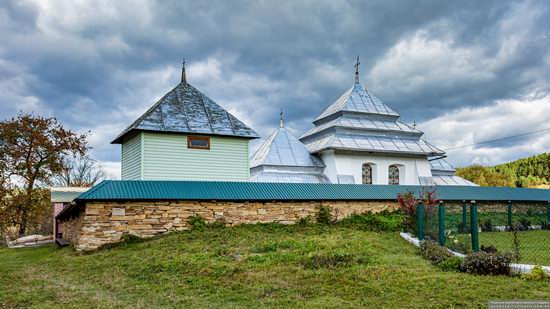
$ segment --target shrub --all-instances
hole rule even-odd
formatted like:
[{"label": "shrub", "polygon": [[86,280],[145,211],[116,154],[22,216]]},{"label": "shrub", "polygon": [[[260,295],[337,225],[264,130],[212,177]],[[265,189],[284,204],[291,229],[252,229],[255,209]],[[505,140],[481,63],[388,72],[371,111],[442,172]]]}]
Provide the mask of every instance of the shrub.
[{"label": "shrub", "polygon": [[481,251],[479,252],[470,254],[465,257],[462,266],[463,270],[468,273],[482,275],[510,275],[510,264],[513,256],[509,253],[489,253]]},{"label": "shrub", "polygon": [[226,222],[224,218],[220,218],[222,219],[219,219],[214,222],[207,225],[210,228],[225,228],[226,226]]},{"label": "shrub", "polygon": [[519,231],[527,231],[532,229],[530,221],[524,218],[523,218],[519,220],[519,224],[516,225],[516,229]]},{"label": "shrub", "polygon": [[317,212],[316,219],[317,223],[324,224],[329,224],[333,222],[332,211],[331,207],[326,206],[322,205],[318,207],[318,214]]},{"label": "shrub", "polygon": [[482,222],[480,227],[482,232],[490,232],[495,231],[495,229],[493,225],[491,220],[489,219],[488,219],[483,222]]},{"label": "shrub", "polygon": [[421,255],[425,258],[429,260],[435,265],[439,264],[445,259],[454,256],[446,248],[441,246],[435,242],[431,241],[424,241],[420,243],[420,249]]},{"label": "shrub", "polygon": [[[418,223],[417,222],[417,207],[418,203],[413,192],[408,191],[403,193],[398,193],[397,198],[402,212],[405,216],[404,221],[404,228],[409,232],[415,235],[418,235],[417,230]],[[431,191],[429,190],[424,191],[419,194],[419,199],[422,203],[423,207],[423,221],[425,227],[428,227],[430,222],[430,218],[433,218],[436,212],[439,201],[436,190],[435,189]]]},{"label": "shrub", "polygon": [[192,230],[203,230],[206,228],[207,224],[206,220],[201,216],[199,215],[192,215],[194,216],[189,217],[188,222],[191,227]]},{"label": "shrub", "polygon": [[302,226],[306,226],[312,223],[310,222],[312,221],[310,216],[306,216],[308,217],[304,217],[300,218],[297,222],[297,225]]},{"label": "shrub", "polygon": [[537,265],[535,266],[534,266],[530,273],[522,275],[522,278],[528,280],[538,281],[542,281],[549,280],[550,276],[541,266]]},{"label": "shrub", "polygon": [[463,260],[462,258],[456,256],[452,256],[446,258],[438,264],[436,265],[443,271],[453,271],[457,272],[461,271],[461,267]]},{"label": "shrub", "polygon": [[543,221],[540,222],[541,230],[550,230],[550,223]]},{"label": "shrub", "polygon": [[463,222],[459,222],[457,225],[457,229],[458,233],[468,233],[469,231],[468,227]]},{"label": "shrub", "polygon": [[401,214],[384,211],[376,214],[368,212],[363,214],[354,214],[342,220],[339,224],[346,226],[351,226],[371,231],[392,232],[400,231],[402,227],[403,217]]},{"label": "shrub", "polygon": [[497,253],[497,248],[495,246],[491,245],[487,246],[481,245],[481,246],[480,250],[484,252],[491,253]]}]

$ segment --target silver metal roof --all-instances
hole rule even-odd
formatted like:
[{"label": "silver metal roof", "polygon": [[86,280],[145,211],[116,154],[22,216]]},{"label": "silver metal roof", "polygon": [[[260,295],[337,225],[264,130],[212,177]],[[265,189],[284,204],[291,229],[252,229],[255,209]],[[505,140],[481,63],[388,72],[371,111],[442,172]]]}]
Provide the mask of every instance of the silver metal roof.
[{"label": "silver metal roof", "polygon": [[304,183],[329,183],[328,178],[323,174],[324,164],[320,159],[310,154],[306,147],[291,133],[284,127],[281,119],[281,126],[271,134],[271,135],[260,147],[250,159],[251,175],[251,181],[256,182],[281,182]]},{"label": "silver metal roof", "polygon": [[443,151],[421,139],[423,133],[418,130],[399,121],[399,114],[392,110],[359,83],[358,74],[356,71],[356,81],[353,87],[325,110],[314,122],[315,127],[299,138],[311,153],[317,153],[324,150],[333,149],[386,153],[392,153],[422,155],[430,156],[443,155]]},{"label": "silver metal roof", "polygon": [[431,160],[429,161],[432,172],[432,174],[436,174],[452,175],[455,171],[454,167],[446,160],[443,158],[438,158],[440,159]]},{"label": "silver metal roof", "polygon": [[357,82],[337,100],[332,104],[319,116],[313,121],[316,122],[322,119],[339,112],[342,111],[377,114],[388,115],[399,117],[399,115],[383,103],[380,99],[375,96],[362,85],[358,82]]},{"label": "silver metal roof", "polygon": [[316,167],[324,167],[323,163],[319,158],[312,156],[302,142],[301,142],[284,127],[280,127],[271,134],[271,135],[260,147],[250,159],[250,166],[251,168],[262,165],[285,166]]},{"label": "silver metal roof", "polygon": [[122,143],[125,135],[135,130],[139,130],[163,132],[205,134],[213,135],[232,136],[247,138],[259,138],[258,134],[224,109],[204,94],[189,84],[184,79],[182,82],[169,92],[133,123],[114,139],[113,143]]},{"label": "silver metal roof", "polygon": [[440,186],[445,186],[449,185],[454,186],[458,185],[459,186],[478,186],[478,185],[465,179],[458,176],[452,175],[434,175],[433,178],[435,185]]},{"label": "silver metal roof", "polygon": [[416,154],[423,155],[428,155],[443,154],[441,150],[421,139],[410,139],[399,137],[378,136],[374,135],[350,134],[333,133],[328,135],[320,136],[310,141],[304,142],[306,146],[311,153],[317,153],[329,149],[334,149],[371,152],[394,153]]}]

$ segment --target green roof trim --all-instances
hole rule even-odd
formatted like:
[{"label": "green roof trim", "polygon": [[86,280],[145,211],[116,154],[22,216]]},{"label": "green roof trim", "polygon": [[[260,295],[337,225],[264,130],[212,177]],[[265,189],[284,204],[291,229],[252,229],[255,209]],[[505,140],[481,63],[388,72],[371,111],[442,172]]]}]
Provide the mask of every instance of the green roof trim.
[{"label": "green roof trim", "polygon": [[542,202],[550,201],[550,189],[536,189],[497,187],[456,186],[441,186],[431,187],[415,186],[336,184],[299,183],[265,183],[243,182],[193,181],[106,180],[80,195],[76,200],[82,202],[104,200],[116,201],[121,200],[207,200],[230,201],[321,200],[395,200],[398,193],[411,191],[418,195],[418,193],[435,188],[440,199],[450,201],[474,200],[479,201],[519,201]]}]

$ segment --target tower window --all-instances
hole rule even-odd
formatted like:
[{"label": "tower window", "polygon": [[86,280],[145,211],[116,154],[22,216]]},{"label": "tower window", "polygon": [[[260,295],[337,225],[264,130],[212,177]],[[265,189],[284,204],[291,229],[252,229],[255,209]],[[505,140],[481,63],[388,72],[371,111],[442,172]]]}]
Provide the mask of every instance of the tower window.
[{"label": "tower window", "polygon": [[209,137],[199,136],[188,136],[187,141],[187,147],[191,149],[202,149],[209,150],[210,148],[210,139]]},{"label": "tower window", "polygon": [[393,165],[392,164],[389,168],[389,182],[388,180],[389,185],[399,185],[399,169],[397,166]]},{"label": "tower window", "polygon": [[372,170],[372,166],[369,164],[366,163],[362,165],[362,183],[365,184],[371,184],[373,183]]}]

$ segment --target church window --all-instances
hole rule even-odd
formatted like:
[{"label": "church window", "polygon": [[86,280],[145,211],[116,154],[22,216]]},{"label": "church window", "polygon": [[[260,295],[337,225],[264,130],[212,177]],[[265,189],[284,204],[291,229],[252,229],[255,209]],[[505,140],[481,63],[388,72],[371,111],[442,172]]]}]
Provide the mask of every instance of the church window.
[{"label": "church window", "polygon": [[399,169],[397,166],[393,165],[392,164],[389,168],[389,185],[399,185]]},{"label": "church window", "polygon": [[372,171],[372,167],[370,164],[366,163],[362,165],[362,183],[365,184],[372,184],[373,182]]}]

